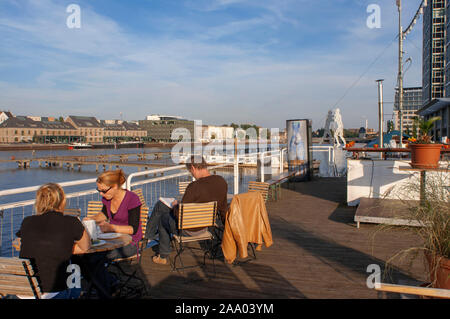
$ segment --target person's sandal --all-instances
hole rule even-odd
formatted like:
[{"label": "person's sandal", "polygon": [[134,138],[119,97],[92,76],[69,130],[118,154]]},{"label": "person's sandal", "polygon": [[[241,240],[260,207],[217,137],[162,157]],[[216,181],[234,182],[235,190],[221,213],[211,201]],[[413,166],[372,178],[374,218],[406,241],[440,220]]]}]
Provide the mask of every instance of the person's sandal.
[{"label": "person's sandal", "polygon": [[152,261],[153,259],[153,262],[157,264],[166,265],[167,263],[167,259],[165,258],[161,258],[160,255],[156,255],[158,256],[153,256]]}]

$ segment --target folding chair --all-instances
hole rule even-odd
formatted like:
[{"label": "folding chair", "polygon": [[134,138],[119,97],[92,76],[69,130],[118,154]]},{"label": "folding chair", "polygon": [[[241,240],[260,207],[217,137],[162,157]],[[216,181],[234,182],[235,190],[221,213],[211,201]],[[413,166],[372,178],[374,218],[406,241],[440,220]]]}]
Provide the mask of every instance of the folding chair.
[{"label": "folding chair", "polygon": [[102,201],[89,201],[88,204],[87,215],[85,216],[89,217],[93,217],[99,213],[103,212],[102,211],[103,204]]},{"label": "folding chair", "polygon": [[180,201],[183,196],[187,187],[191,182],[189,181],[180,181],[178,187],[179,193],[179,197]]},{"label": "folding chair", "polygon": [[269,184],[265,182],[250,181],[248,185],[248,192],[260,192],[266,202],[268,200],[269,190]]},{"label": "folding chair", "polygon": [[[209,254],[213,260],[213,265],[215,254],[213,244],[214,235],[206,227],[216,227],[217,203],[215,200],[214,202],[200,203],[183,203],[179,204],[178,233],[172,235],[172,241],[177,252],[172,265],[173,270],[180,270],[197,266],[199,265],[189,266],[184,266],[181,256],[186,244],[192,242],[205,241],[209,242],[209,247],[205,252],[203,258],[203,266],[205,266],[207,253]],[[194,229],[192,228],[206,228],[202,233],[196,236],[189,236],[184,234],[184,230]],[[181,267],[176,267],[177,257],[180,261]]]},{"label": "folding chair", "polygon": [[76,217],[80,217],[81,211],[81,209],[77,208],[65,208],[63,214],[64,212],[64,215],[72,216]]}]

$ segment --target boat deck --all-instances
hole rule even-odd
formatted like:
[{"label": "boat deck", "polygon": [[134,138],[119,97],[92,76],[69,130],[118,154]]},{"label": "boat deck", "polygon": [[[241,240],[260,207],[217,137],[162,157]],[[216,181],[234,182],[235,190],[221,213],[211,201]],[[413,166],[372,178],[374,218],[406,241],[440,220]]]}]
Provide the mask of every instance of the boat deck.
[{"label": "boat deck", "polygon": [[[383,274],[385,261],[398,251],[416,244],[418,240],[416,236],[399,229],[380,233],[373,239],[377,225],[364,224],[358,229],[354,221],[356,208],[346,206],[346,179],[323,178],[309,182],[296,183],[294,189],[282,188],[282,200],[267,203],[274,244],[270,247],[256,253],[258,259],[237,265],[230,265],[221,260],[216,260],[216,277],[213,276],[212,260],[207,260],[207,267],[186,269],[183,273],[174,271],[167,265],[156,265],[151,261],[152,249],[148,249],[144,252],[140,271],[150,287],[150,298],[216,298],[220,299],[243,298],[271,299],[284,298],[400,298],[398,294],[383,293],[367,288],[366,281],[368,276],[367,267],[374,263],[381,267]],[[382,280],[384,282],[415,285],[426,280],[423,276],[425,269],[423,263],[419,257],[410,267],[399,265],[393,270],[390,277]],[[183,255],[184,264],[196,263],[203,260],[200,252],[187,250]]]}]

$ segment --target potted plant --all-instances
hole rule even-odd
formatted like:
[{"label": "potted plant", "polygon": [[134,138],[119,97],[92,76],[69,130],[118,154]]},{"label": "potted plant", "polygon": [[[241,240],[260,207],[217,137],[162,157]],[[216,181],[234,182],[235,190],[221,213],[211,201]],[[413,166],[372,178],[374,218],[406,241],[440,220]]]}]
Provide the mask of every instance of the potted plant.
[{"label": "potted plant", "polygon": [[409,139],[410,144],[409,142],[408,146],[411,150],[411,163],[410,165],[414,168],[435,168],[439,167],[440,151],[441,153],[442,144],[434,143],[431,139],[429,133],[433,127],[435,121],[440,120],[440,117],[434,117],[428,120],[416,118],[414,120],[415,124],[419,129],[419,133],[417,138],[413,137]]},{"label": "potted plant", "polygon": [[[413,226],[380,225],[377,229],[376,234],[381,230],[394,229],[403,229],[409,232],[416,234],[418,238],[417,245],[402,250],[387,260],[385,269],[389,270],[394,262],[408,260],[408,264],[411,266],[414,259],[418,257],[422,257],[428,271],[427,275],[429,283],[433,288],[450,289],[450,196],[448,187],[450,180],[448,172],[435,172],[427,175],[427,181],[424,189],[421,190],[419,174],[414,175],[408,182],[391,188],[383,197],[386,197],[391,195],[399,199],[401,203],[406,209],[397,209],[396,217],[409,221]],[[418,201],[417,198],[421,191],[426,195],[422,201]],[[404,211],[400,215],[399,211]]]}]

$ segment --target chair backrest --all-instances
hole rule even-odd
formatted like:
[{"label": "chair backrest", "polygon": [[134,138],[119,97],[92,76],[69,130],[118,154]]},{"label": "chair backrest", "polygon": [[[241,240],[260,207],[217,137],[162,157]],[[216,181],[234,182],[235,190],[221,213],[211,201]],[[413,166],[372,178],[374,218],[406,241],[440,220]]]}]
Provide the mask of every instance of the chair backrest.
[{"label": "chair backrest", "polygon": [[266,201],[267,201],[269,188],[269,184],[265,182],[250,181],[248,185],[248,192],[260,192],[265,200]]},{"label": "chair backrest", "polygon": [[214,226],[217,212],[217,203],[215,200],[214,202],[200,203],[181,203],[179,207],[178,229],[180,230],[185,229],[207,227]]},{"label": "chair backrest", "polygon": [[5,296],[9,294],[12,295],[20,295],[33,296],[38,299],[41,298],[42,293],[37,278],[29,260],[27,259],[0,257],[0,295]]},{"label": "chair backrest", "polygon": [[133,192],[138,195],[139,198],[141,202],[142,206],[147,206],[144,195],[143,196],[143,192],[141,188],[137,188],[139,189],[134,189]]},{"label": "chair backrest", "polygon": [[81,211],[81,209],[77,208],[65,208],[64,211],[64,215],[67,215],[76,217],[80,217]]},{"label": "chair backrest", "polygon": [[182,196],[183,196],[187,187],[191,182],[190,181],[186,181],[182,182],[180,180],[178,188],[179,192],[179,195]]},{"label": "chair backrest", "polygon": [[146,206],[141,206],[140,218],[141,220],[142,233],[145,234],[147,225],[148,216],[149,208]]},{"label": "chair backrest", "polygon": [[145,198],[144,198],[142,189],[136,189],[132,191],[137,194],[141,202],[141,210],[140,215],[142,231],[145,234],[147,223],[149,209],[147,205],[146,204]]},{"label": "chair backrest", "polygon": [[103,205],[102,201],[89,201],[88,204],[87,217],[92,217],[102,212]]}]

